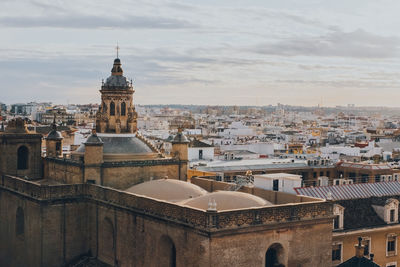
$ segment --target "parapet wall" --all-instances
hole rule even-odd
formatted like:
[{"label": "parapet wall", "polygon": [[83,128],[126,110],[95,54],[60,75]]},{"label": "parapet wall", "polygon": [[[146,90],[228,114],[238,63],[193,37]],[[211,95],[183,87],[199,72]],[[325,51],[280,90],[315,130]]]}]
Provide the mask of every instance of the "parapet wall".
[{"label": "parapet wall", "polygon": [[204,211],[150,198],[144,197],[110,188],[89,184],[55,185],[41,185],[35,182],[11,176],[2,176],[0,186],[2,189],[14,192],[37,201],[54,202],[75,199],[82,199],[101,202],[107,205],[164,220],[186,225],[197,229],[209,232],[213,232],[225,229],[232,229],[246,226],[257,225],[270,225],[316,219],[330,219],[332,215],[332,205],[330,202],[314,200],[314,202],[293,203],[282,205],[276,205],[267,207],[225,211]]}]

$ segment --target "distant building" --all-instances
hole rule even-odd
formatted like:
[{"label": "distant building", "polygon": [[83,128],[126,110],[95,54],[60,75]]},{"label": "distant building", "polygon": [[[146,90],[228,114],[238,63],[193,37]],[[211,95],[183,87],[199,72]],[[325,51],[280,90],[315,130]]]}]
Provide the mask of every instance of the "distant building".
[{"label": "distant building", "polygon": [[400,181],[393,181],[389,182],[383,182],[363,184],[351,184],[320,187],[296,188],[297,194],[311,197],[316,196],[326,199],[331,200],[334,205],[333,210],[334,217],[333,222],[332,255],[332,266],[365,266],[363,265],[346,265],[354,261],[358,262],[356,258],[351,258],[354,254],[353,249],[359,237],[361,236],[361,245],[363,246],[362,257],[371,258],[374,253],[374,261],[381,266],[397,266],[397,262],[400,262],[400,255],[398,245],[398,240],[400,233],[399,213],[400,185]]},{"label": "distant building", "polygon": [[274,173],[271,174],[254,175],[254,186],[259,188],[263,188],[263,189],[283,192],[292,194],[296,194],[294,188],[302,186],[302,180],[301,175],[297,175],[285,173]]},{"label": "distant building", "polygon": [[188,157],[189,161],[201,161],[203,160],[210,161],[214,159],[214,146],[211,145],[201,141],[202,140],[195,139],[191,141],[190,140],[188,151]]}]

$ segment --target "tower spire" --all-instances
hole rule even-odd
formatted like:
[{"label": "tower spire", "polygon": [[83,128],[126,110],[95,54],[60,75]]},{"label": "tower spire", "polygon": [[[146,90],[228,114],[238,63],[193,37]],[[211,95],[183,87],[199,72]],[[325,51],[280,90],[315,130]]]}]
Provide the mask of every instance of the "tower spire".
[{"label": "tower spire", "polygon": [[117,58],[119,58],[119,50],[120,48],[117,41],[116,51],[117,55]]}]

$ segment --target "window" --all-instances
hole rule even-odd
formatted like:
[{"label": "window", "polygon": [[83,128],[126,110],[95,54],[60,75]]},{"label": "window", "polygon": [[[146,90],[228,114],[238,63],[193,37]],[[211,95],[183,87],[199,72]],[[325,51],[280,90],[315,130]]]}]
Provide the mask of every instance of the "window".
[{"label": "window", "polygon": [[199,159],[202,160],[203,158],[203,150],[199,150]]},{"label": "window", "polygon": [[17,155],[17,167],[19,170],[23,170],[28,169],[29,149],[25,146],[22,146],[18,148]]},{"label": "window", "polygon": [[324,176],[322,175],[324,174],[322,170],[320,173],[320,176]]},{"label": "window", "polygon": [[387,263],[386,266],[387,267],[397,267],[397,262],[389,262],[391,263]]},{"label": "window", "polygon": [[115,104],[116,103],[112,102],[110,104],[110,116],[114,116],[115,114]]},{"label": "window", "polygon": [[121,116],[125,116],[126,114],[126,106],[125,102],[122,102],[121,105]]},{"label": "window", "polygon": [[56,144],[56,152],[60,152],[61,148],[61,144],[62,143],[58,142]]},{"label": "window", "polygon": [[395,222],[395,211],[396,210],[392,209],[390,211],[390,222]]},{"label": "window", "polygon": [[397,250],[396,246],[397,240],[397,236],[395,234],[391,234],[387,236],[387,249],[386,256],[393,256],[397,254]]},{"label": "window", "polygon": [[383,218],[385,222],[389,224],[398,222],[398,211],[399,201],[396,199],[391,198],[393,199],[387,199],[385,206],[384,205],[384,210],[385,210]]},{"label": "window", "polygon": [[371,241],[370,237],[363,237],[362,240],[362,244],[364,247],[364,251],[363,255],[367,257],[369,257],[370,253]]},{"label": "window", "polygon": [[339,215],[336,215],[334,218],[334,229],[339,229]]},{"label": "window", "polygon": [[327,171],[326,174],[327,177],[330,177],[330,171]]},{"label": "window", "polygon": [[279,191],[279,180],[273,180],[273,191]]},{"label": "window", "polygon": [[333,220],[333,229],[335,230],[339,230],[343,229],[344,223],[344,207],[340,205],[336,204],[334,204],[333,211],[333,213],[335,216]]},{"label": "window", "polygon": [[313,174],[314,179],[315,178],[317,177],[317,173],[315,171]]},{"label": "window", "polygon": [[332,261],[337,262],[335,261],[341,262],[342,260],[342,243],[334,243],[332,247]]}]

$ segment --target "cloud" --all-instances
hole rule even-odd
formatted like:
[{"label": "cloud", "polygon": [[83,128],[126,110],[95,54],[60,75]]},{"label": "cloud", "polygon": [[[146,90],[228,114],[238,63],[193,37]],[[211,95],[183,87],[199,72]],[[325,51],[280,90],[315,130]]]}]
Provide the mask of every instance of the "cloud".
[{"label": "cloud", "polygon": [[399,40],[397,37],[385,37],[370,33],[360,29],[350,32],[346,32],[336,29],[325,35],[317,36],[296,36],[272,43],[266,43],[255,46],[249,49],[249,51],[261,54],[285,56],[309,56],[332,57],[372,58],[388,58],[396,56],[398,52]]},{"label": "cloud", "polygon": [[5,27],[28,28],[38,28],[42,27],[53,28],[63,28],[86,29],[119,28],[127,29],[131,28],[150,29],[173,29],[196,28],[197,26],[185,20],[180,19],[146,16],[137,16],[131,15],[123,17],[109,17],[89,15],[65,15],[55,16],[49,15],[51,16],[29,17],[0,17],[0,25]]},{"label": "cloud", "polygon": [[[315,86],[320,89],[329,88],[336,88],[341,89],[345,88],[360,89],[365,89],[378,88],[393,89],[398,88],[398,83],[390,80],[382,81],[373,81],[353,80],[305,80],[298,79],[294,80],[275,80],[276,83],[285,84],[306,85]],[[368,90],[371,91],[373,90]]]}]

